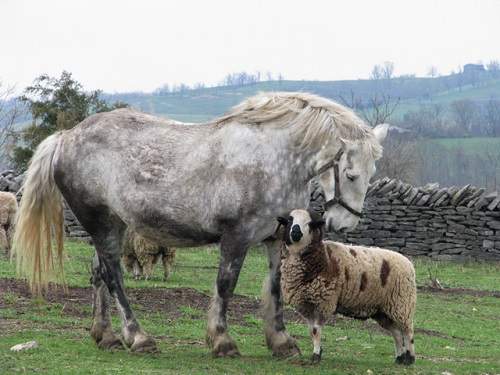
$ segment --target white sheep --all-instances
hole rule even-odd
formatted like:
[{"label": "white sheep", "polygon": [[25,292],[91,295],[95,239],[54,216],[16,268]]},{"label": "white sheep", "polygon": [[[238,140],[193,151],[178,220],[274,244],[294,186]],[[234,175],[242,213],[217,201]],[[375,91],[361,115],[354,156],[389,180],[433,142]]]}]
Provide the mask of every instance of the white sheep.
[{"label": "white sheep", "polygon": [[408,365],[415,363],[413,320],[416,303],[416,292],[415,273],[412,263],[401,254],[383,249],[358,246],[350,246],[330,241],[323,241],[323,220],[305,210],[293,210],[287,218],[277,218],[284,227],[284,244],[282,248],[281,283],[285,303],[292,305],[307,320],[314,347],[312,361],[320,362],[322,352],[320,340],[322,326],[326,318],[336,313],[355,318],[362,319],[372,318],[391,333],[395,341],[396,363]]},{"label": "white sheep", "polygon": [[161,246],[147,239],[130,229],[127,229],[124,236],[123,251],[122,259],[125,266],[128,271],[133,273],[135,280],[143,277],[147,280],[152,274],[154,265],[161,259],[164,267],[164,280],[167,280],[173,266],[176,251],[175,248]]},{"label": "white sheep", "polygon": [[7,253],[9,255],[11,244],[12,246],[12,236],[13,238],[15,220],[18,208],[18,204],[15,195],[9,192],[0,192],[0,249],[4,249]]}]

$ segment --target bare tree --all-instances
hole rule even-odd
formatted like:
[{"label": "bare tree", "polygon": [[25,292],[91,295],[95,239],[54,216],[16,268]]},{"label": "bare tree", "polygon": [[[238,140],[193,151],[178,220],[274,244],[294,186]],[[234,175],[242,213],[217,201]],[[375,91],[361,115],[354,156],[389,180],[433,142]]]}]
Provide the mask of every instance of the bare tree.
[{"label": "bare tree", "polygon": [[392,133],[386,139],[383,145],[384,149],[382,158],[377,161],[377,170],[375,178],[385,177],[396,178],[409,183],[415,183],[419,166],[421,165],[421,158],[418,151],[417,142],[409,140],[406,137]]},{"label": "bare tree", "polygon": [[491,76],[495,78],[500,76],[500,62],[497,60],[491,60],[486,66],[487,69]]},{"label": "bare tree", "polygon": [[369,78],[373,80],[379,80],[383,78],[383,67],[377,64],[372,68],[372,70]]},{"label": "bare tree", "polygon": [[367,123],[373,127],[379,124],[386,123],[389,119],[394,113],[398,106],[400,101],[400,97],[394,98],[387,94],[375,94],[370,100],[369,106],[361,109],[360,113],[363,118]]},{"label": "bare tree", "polygon": [[465,99],[452,102],[450,108],[452,116],[458,128],[460,128],[465,134],[472,133],[477,133],[478,130],[476,122],[478,110],[477,104],[473,101],[469,99]]},{"label": "bare tree", "polygon": [[436,66],[430,66],[427,71],[427,74],[428,76],[433,78],[438,76],[438,71]]},{"label": "bare tree", "polygon": [[13,87],[4,87],[0,81],[0,159],[4,160],[8,151],[7,148],[10,138],[14,136],[14,126],[21,114],[21,111],[17,100],[13,99],[12,96],[14,89]]},{"label": "bare tree", "polygon": [[498,100],[491,98],[486,104],[484,108],[484,117],[487,128],[487,133],[491,136],[500,136],[500,100]]},{"label": "bare tree", "polygon": [[445,108],[443,105],[435,103],[436,104],[429,104],[421,105],[418,109],[409,111],[404,115],[402,125],[403,127],[412,131],[420,136],[429,137],[437,137],[450,136],[449,132],[450,130],[445,117]]},{"label": "bare tree", "polygon": [[356,112],[361,112],[361,111],[363,107],[363,102],[361,98],[355,95],[354,91],[350,89],[350,92],[348,96],[343,95],[341,94],[339,95],[339,99],[343,105],[350,108]]},{"label": "bare tree", "polygon": [[395,98],[386,93],[378,94],[374,94],[368,101],[368,103],[363,103],[362,99],[356,96],[352,89],[349,96],[339,95],[339,99],[342,104],[352,109],[360,115],[369,125],[373,127],[379,124],[386,123],[394,113],[398,106],[400,101],[399,97]]},{"label": "bare tree", "polygon": [[385,61],[382,66],[382,75],[383,79],[388,80],[389,80],[393,77],[394,71],[394,63],[390,61]]},{"label": "bare tree", "polygon": [[[404,132],[391,131],[389,135],[385,140],[383,145],[384,149],[383,157],[377,162],[377,177],[384,177],[397,178],[410,183],[414,183],[416,179],[418,167],[421,164],[416,141],[409,139],[408,134],[412,134],[413,139],[415,134],[401,129]],[[382,123],[387,123],[399,105],[400,98],[393,98],[387,94],[375,94],[369,101],[367,105],[363,104],[362,100],[351,91],[349,96],[340,96],[341,102],[355,111],[372,127]]]}]

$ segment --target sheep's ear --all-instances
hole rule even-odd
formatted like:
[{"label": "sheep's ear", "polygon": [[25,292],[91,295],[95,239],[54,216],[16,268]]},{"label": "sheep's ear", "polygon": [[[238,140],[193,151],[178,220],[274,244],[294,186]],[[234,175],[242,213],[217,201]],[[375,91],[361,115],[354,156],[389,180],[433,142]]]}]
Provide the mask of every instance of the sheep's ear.
[{"label": "sheep's ear", "polygon": [[325,225],[325,221],[322,219],[318,219],[320,220],[312,221],[309,224],[312,230],[321,228]]},{"label": "sheep's ear", "polygon": [[278,223],[284,226],[286,226],[288,224],[288,220],[286,218],[279,216],[281,217],[277,217],[277,221],[280,222]]}]

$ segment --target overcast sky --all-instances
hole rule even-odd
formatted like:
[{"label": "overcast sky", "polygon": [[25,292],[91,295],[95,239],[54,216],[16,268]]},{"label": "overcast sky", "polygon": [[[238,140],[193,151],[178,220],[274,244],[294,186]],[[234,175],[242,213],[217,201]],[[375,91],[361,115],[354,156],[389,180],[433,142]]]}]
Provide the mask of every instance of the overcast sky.
[{"label": "overcast sky", "polygon": [[78,1],[0,0],[0,79],[5,84],[15,84],[21,89],[42,73],[58,76],[62,70],[68,70],[88,89],[102,89],[108,92],[117,92],[139,90],[150,91],[165,83],[217,82],[229,72],[242,71],[282,72],[286,79],[329,80],[367,78],[374,64],[390,61],[395,62],[395,73],[425,75],[430,65],[436,66],[439,73],[447,73],[465,63],[500,59],[500,0],[427,0],[413,1],[391,0],[363,1],[348,0],[338,1],[292,1],[184,0],[166,1],[84,0]]}]

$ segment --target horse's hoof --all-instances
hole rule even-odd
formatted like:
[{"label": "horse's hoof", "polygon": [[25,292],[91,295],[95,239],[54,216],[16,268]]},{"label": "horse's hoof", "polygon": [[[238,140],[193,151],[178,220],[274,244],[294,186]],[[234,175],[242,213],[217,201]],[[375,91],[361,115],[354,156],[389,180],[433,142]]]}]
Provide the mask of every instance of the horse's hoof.
[{"label": "horse's hoof", "polygon": [[224,335],[216,337],[213,343],[212,350],[212,355],[217,358],[224,357],[237,357],[241,355],[234,341],[227,335]]},{"label": "horse's hoof", "polygon": [[94,340],[99,349],[106,350],[112,350],[123,349],[124,347],[122,340],[115,334],[109,326],[102,324],[94,323],[91,328],[90,332],[91,336]]},{"label": "horse's hoof", "polygon": [[213,356],[218,358],[223,357],[228,357],[232,358],[237,357],[241,355],[237,347],[234,343],[228,342],[219,345],[212,350],[212,354]]},{"label": "horse's hoof", "polygon": [[273,357],[280,358],[287,358],[291,357],[300,356],[301,352],[299,348],[295,339],[289,336],[283,343],[276,345],[272,346],[272,353]]},{"label": "horse's hoof", "polygon": [[152,338],[145,336],[137,340],[135,340],[130,349],[132,352],[141,353],[158,353],[159,351],[155,342]]},{"label": "horse's hoof", "polygon": [[97,343],[99,349],[106,350],[117,350],[124,349],[124,345],[119,337],[113,335],[113,336],[103,338],[100,342]]}]

